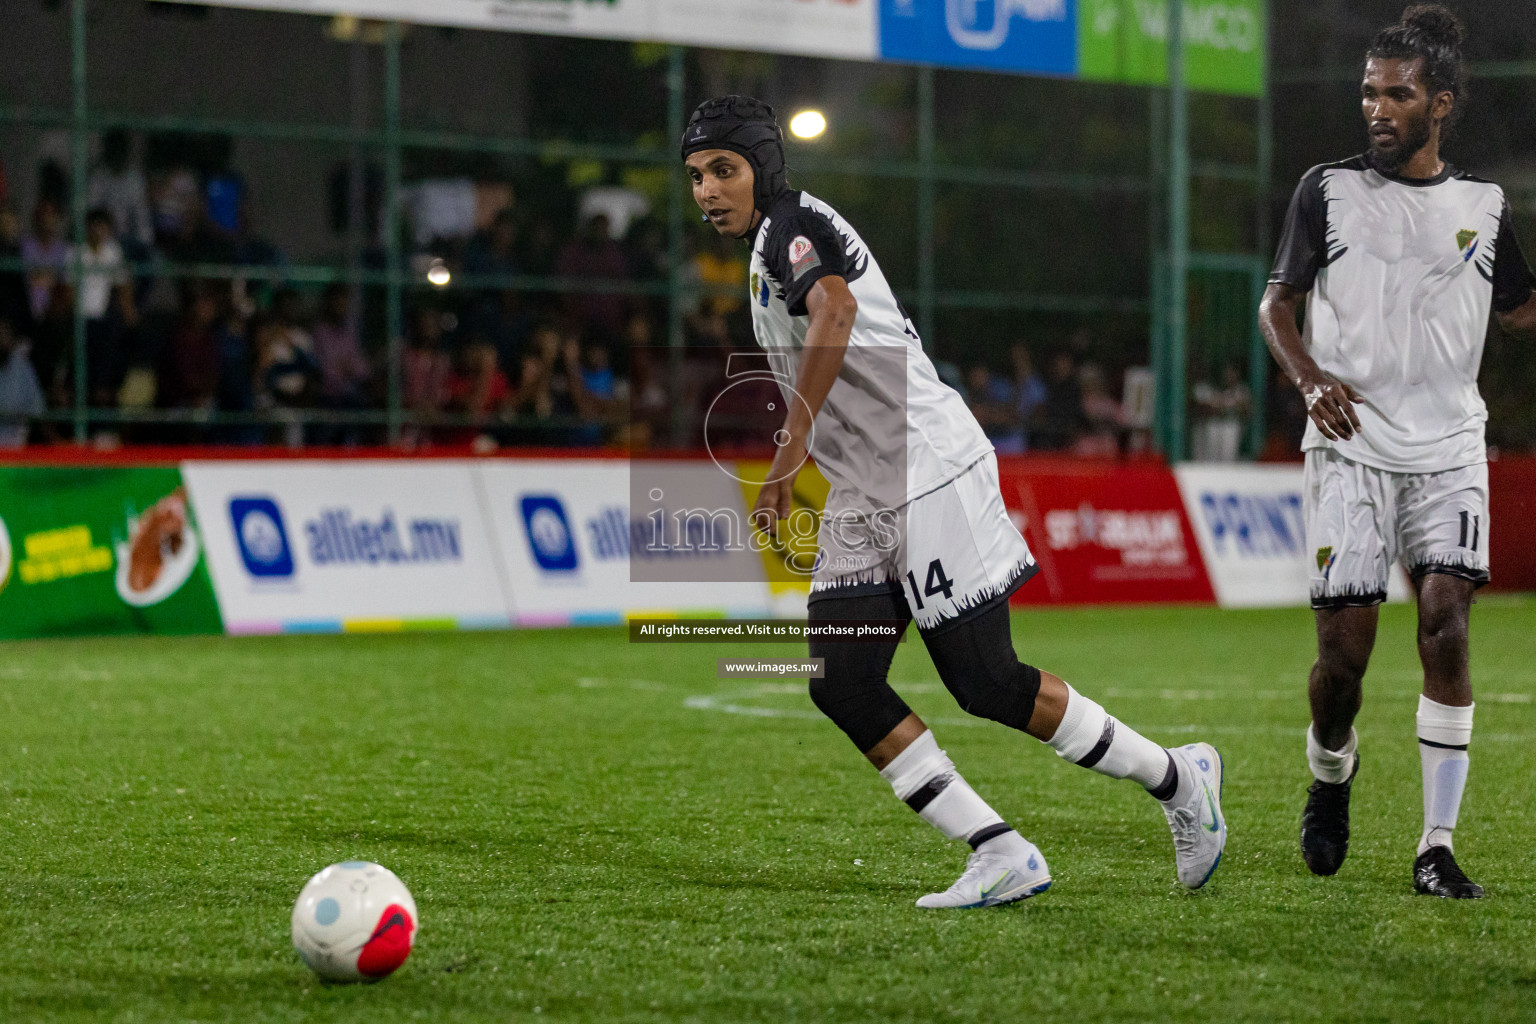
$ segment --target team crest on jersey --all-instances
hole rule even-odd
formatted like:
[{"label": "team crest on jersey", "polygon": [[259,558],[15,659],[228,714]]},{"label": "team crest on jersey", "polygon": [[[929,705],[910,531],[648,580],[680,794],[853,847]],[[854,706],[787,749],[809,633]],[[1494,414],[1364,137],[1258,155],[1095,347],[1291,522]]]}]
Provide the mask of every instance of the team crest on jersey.
[{"label": "team crest on jersey", "polygon": [[822,264],[812,242],[806,236],[796,236],[790,243],[788,249],[789,261],[794,278],[798,280],[806,272]]},{"label": "team crest on jersey", "polygon": [[754,300],[765,308],[769,305],[769,290],[767,282],[759,273],[753,272],[750,279],[750,292]]},{"label": "team crest on jersey", "polygon": [[1477,246],[1476,240],[1478,232],[1474,230],[1463,229],[1458,231],[1456,237],[1458,249],[1462,251],[1464,262],[1469,261],[1476,250]]},{"label": "team crest on jersey", "polygon": [[1328,579],[1337,556],[1332,546],[1326,546],[1318,549],[1316,555],[1318,570]]}]

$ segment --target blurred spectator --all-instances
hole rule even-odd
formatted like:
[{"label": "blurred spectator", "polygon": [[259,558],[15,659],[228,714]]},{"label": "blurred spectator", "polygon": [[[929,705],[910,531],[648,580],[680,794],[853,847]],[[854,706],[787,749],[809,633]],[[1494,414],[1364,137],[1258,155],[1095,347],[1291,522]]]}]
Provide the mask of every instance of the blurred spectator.
[{"label": "blurred spectator", "polygon": [[464,347],[459,354],[457,364],[446,379],[447,410],[472,418],[474,426],[453,432],[452,439],[458,443],[472,442],[482,435],[498,413],[511,399],[511,388],[506,374],[499,368],[496,351],[490,344],[474,343]]},{"label": "blurred spectator", "polygon": [[366,390],[372,376],[372,363],[361,348],[351,305],[351,288],[343,283],[332,283],[322,293],[320,318],[313,331],[313,349],[320,376],[319,387],[319,403],[325,409],[358,409],[367,406]]},{"label": "blurred spectator", "polygon": [[1086,363],[1079,372],[1084,429],[1072,446],[1072,454],[1088,457],[1113,457],[1119,454],[1123,419],[1120,403],[1110,394],[1103,370],[1097,364]]},{"label": "blurred spectator", "polygon": [[1251,396],[1235,365],[1229,363],[1223,367],[1220,388],[1207,381],[1200,381],[1192,392],[1197,414],[1192,435],[1191,455],[1196,461],[1219,462],[1234,462],[1239,458],[1243,429],[1251,407]]},{"label": "blurred spectator", "polygon": [[628,405],[627,414],[621,409],[618,415],[628,415],[623,436],[633,451],[644,451],[669,439],[672,405],[662,381],[667,375],[667,351],[656,349],[653,322],[646,313],[638,311],[631,315],[626,330],[627,352],[630,370],[630,385],[625,395]]},{"label": "blurred spectator", "polygon": [[[28,334],[32,320],[28,282],[24,271],[0,269],[0,319],[5,319],[22,335]],[[21,260],[21,233],[20,220],[12,209],[0,207],[0,260]]]},{"label": "blurred spectator", "polygon": [[697,314],[705,317],[716,315],[729,316],[744,308],[742,294],[747,283],[748,265],[742,254],[744,250],[737,240],[717,235],[712,232],[702,248],[695,254],[690,264],[692,273],[701,289]]},{"label": "blurred spectator", "polygon": [[531,327],[532,317],[526,308],[524,294],[514,289],[506,289],[481,298],[470,325],[470,337],[477,342],[487,344],[495,349],[499,364],[504,371],[513,372],[520,365],[522,346]]},{"label": "blurred spectator", "polygon": [[[258,322],[255,318],[247,319],[240,300],[228,303],[214,331],[219,363],[216,406],[219,410],[234,413],[249,413],[255,409],[254,365],[251,340]],[[260,444],[263,431],[258,426],[237,424],[224,427],[217,434],[225,443],[248,445]]]},{"label": "blurred spectator", "polygon": [[159,376],[159,401],[164,407],[212,410],[220,378],[220,353],[215,331],[222,309],[218,289],[212,283],[192,282],[187,285],[182,318],[173,332],[163,355]]},{"label": "blurred spectator", "polygon": [[153,222],[149,206],[146,182],[142,171],[133,161],[132,138],[126,130],[112,128],[103,135],[100,160],[90,173],[87,186],[88,206],[106,210],[123,237],[148,247],[153,241]]},{"label": "blurred spectator", "polygon": [[40,383],[29,358],[29,343],[19,337],[8,319],[0,317],[0,449],[24,448],[29,436],[29,419],[42,415],[46,407]]},{"label": "blurred spectator", "polygon": [[1035,413],[1045,402],[1047,393],[1044,381],[1035,370],[1029,348],[1020,341],[1011,347],[1010,356],[1013,373],[1014,394],[1018,428],[1017,434],[1018,452],[1028,451],[1030,445],[1029,426],[1033,420]]},{"label": "blurred spectator", "polygon": [[1000,453],[1016,454],[1022,450],[1016,413],[1016,396],[1009,380],[994,375],[983,363],[971,366],[966,377],[966,397],[971,410],[988,438]]},{"label": "blurred spectator", "polygon": [[[620,281],[629,276],[623,248],[611,237],[607,215],[599,213],[585,221],[579,234],[562,249],[557,265],[557,273],[562,276]],[[564,305],[566,313],[576,333],[587,334],[604,343],[612,343],[621,336],[629,302],[624,295],[608,293],[567,294]]]},{"label": "blurred spectator", "polygon": [[189,168],[182,166],[173,168],[157,176],[151,190],[151,197],[157,247],[172,261],[195,263],[234,263],[234,247],[229,235],[216,227],[209,218],[206,198],[200,187],[197,174]]},{"label": "blurred spectator", "polygon": [[631,273],[638,280],[663,280],[668,276],[670,265],[666,225],[657,218],[648,216],[636,222],[631,228],[626,239],[626,256]]},{"label": "blurred spectator", "polygon": [[1060,350],[1053,355],[1049,364],[1045,382],[1046,398],[1037,408],[1030,430],[1030,435],[1037,448],[1048,451],[1058,451],[1070,448],[1086,428],[1081,390],[1077,378],[1076,362],[1070,350]]},{"label": "blurred spectator", "polygon": [[34,210],[32,232],[21,242],[21,257],[26,268],[29,294],[29,310],[34,320],[42,320],[47,314],[55,286],[62,280],[69,261],[69,248],[63,237],[63,217],[60,207],[48,201],[39,201]]},{"label": "blurred spectator", "polygon": [[541,420],[578,419],[582,423],[574,428],[517,432],[518,437],[531,443],[591,445],[601,442],[606,424],[619,404],[612,375],[606,363],[607,353],[600,346],[587,345],[584,359],[583,347],[574,335],[563,336],[553,325],[542,325],[533,332],[529,353],[525,356],[518,388],[509,404],[509,410]]},{"label": "blurred spectator", "polygon": [[[451,360],[443,345],[444,338],[443,313],[428,307],[419,307],[413,312],[402,357],[402,398],[405,408],[419,416],[430,420],[445,409],[449,395],[449,382],[452,371]],[[426,433],[408,431],[406,440],[409,445],[426,442]]]},{"label": "blurred spectator", "polygon": [[80,301],[86,324],[88,392],[90,404],[99,407],[113,407],[127,369],[125,333],[137,326],[138,318],[123,250],[117,240],[112,216],[105,208],[95,208],[88,213],[86,221],[86,243],[79,255],[81,268]]},{"label": "blurred spectator", "polygon": [[554,416],[572,416],[575,412],[568,381],[562,380],[557,383],[555,379],[562,343],[561,334],[552,324],[541,324],[534,329],[530,338],[529,350],[523,357],[517,389],[510,404],[510,411],[540,419],[548,419]]},{"label": "blurred spectator", "polygon": [[[257,408],[280,411],[312,406],[319,380],[319,368],[314,358],[312,336],[303,328],[299,295],[291,289],[282,289],[274,296],[272,314],[255,335],[255,383]],[[295,417],[280,417],[287,420],[284,440],[291,448],[302,444],[302,429]]]},{"label": "blurred spectator", "polygon": [[561,247],[555,227],[548,219],[541,218],[533,221],[528,230],[522,234],[522,243],[519,247],[519,262],[521,271],[531,275],[549,275],[555,273]]},{"label": "blurred spectator", "polygon": [[511,209],[502,209],[495,217],[489,227],[472,237],[466,250],[463,265],[466,274],[479,275],[510,275],[519,271],[515,254],[517,239],[516,222]]}]

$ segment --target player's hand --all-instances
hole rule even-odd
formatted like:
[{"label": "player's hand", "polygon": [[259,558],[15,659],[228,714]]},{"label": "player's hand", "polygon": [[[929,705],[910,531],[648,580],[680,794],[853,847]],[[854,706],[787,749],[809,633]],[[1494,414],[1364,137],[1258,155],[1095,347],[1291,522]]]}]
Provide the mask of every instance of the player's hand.
[{"label": "player's hand", "polygon": [[1349,440],[1361,428],[1360,420],[1352,405],[1366,401],[1352,386],[1328,374],[1323,374],[1317,377],[1302,380],[1298,385],[1309,416],[1326,438],[1333,440]]},{"label": "player's hand", "polygon": [[754,528],[767,536],[778,537],[778,523],[789,516],[792,506],[792,478],[771,480],[762,486],[749,518]]}]

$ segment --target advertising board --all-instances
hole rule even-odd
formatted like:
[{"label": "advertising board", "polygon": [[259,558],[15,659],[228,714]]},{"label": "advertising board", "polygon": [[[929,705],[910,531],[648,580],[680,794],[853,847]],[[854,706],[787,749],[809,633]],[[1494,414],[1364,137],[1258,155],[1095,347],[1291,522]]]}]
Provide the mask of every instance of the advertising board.
[{"label": "advertising board", "polygon": [[[559,461],[510,459],[476,466],[485,508],[485,518],[506,574],[516,625],[620,622],[627,613],[762,617],[769,613],[768,589],[761,557],[747,546],[694,538],[682,545],[665,535],[657,544],[654,516],[671,521],[664,494],[649,513],[631,503],[629,463],[617,460]],[[690,501],[733,511],[737,520],[746,519],[742,490],[710,461],[665,463],[666,492],[688,495]],[[685,572],[650,571],[680,566]],[[693,524],[707,526],[711,522],[701,516]]]},{"label": "advertising board", "polygon": [[1120,465],[998,458],[1003,499],[1040,565],[1039,578],[1016,591],[1014,604],[1046,604],[1182,602],[1209,603],[1215,598],[1176,484],[1167,469],[1159,465]]},{"label": "advertising board", "polygon": [[[1173,469],[1219,603],[1224,607],[1265,607],[1309,604],[1310,552],[1306,546],[1302,491],[1303,473],[1300,465],[1184,464]],[[1409,598],[1409,581],[1400,566],[1394,566],[1388,588],[1388,600],[1399,601]]]},{"label": "advertising board", "polygon": [[496,550],[485,530],[471,467],[463,462],[189,462],[183,467],[188,489],[205,531],[209,568],[229,633],[326,632],[432,628],[488,628],[509,625],[508,603]]},{"label": "advertising board", "polygon": [[[1168,0],[175,0],[181,2],[323,14],[347,14],[365,18],[531,33],[655,41],[729,49],[788,53],[831,58],[896,61],[1134,84],[1167,83]],[[1251,96],[1264,93],[1266,9],[1264,0],[1183,0],[1186,82],[1195,90]]]},{"label": "advertising board", "polygon": [[222,625],[204,557],[200,524],[186,500],[180,472],[174,468],[0,467],[0,637],[140,633],[219,633]]}]

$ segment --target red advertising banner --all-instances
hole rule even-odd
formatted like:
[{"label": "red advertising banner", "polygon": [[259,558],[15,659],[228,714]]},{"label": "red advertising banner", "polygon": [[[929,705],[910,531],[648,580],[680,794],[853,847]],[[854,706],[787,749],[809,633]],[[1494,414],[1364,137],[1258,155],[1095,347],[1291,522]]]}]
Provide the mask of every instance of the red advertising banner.
[{"label": "red advertising banner", "polygon": [[1536,522],[1536,458],[1499,459],[1489,463],[1490,518],[1489,551],[1491,571],[1490,589],[1525,591],[1536,590],[1536,546],[1532,524]]},{"label": "red advertising banner", "polygon": [[1168,603],[1172,602],[1214,603],[1215,597],[1173,474],[1158,463],[1123,464],[999,457],[1001,490],[1012,519],[1020,526],[1041,569],[1039,576],[1014,594],[1014,604]]}]

